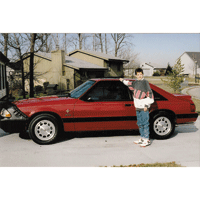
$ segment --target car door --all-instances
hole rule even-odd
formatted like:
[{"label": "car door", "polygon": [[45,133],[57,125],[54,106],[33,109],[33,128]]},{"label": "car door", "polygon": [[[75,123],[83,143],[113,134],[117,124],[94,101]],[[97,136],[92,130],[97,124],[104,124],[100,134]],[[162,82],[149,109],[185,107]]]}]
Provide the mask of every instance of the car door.
[{"label": "car door", "polygon": [[98,82],[84,95],[76,102],[74,110],[75,130],[80,131],[80,130],[84,131],[95,130],[114,130],[133,129],[137,129],[136,120],[136,112],[134,107],[131,93],[127,86],[126,86],[118,80],[103,80]]}]

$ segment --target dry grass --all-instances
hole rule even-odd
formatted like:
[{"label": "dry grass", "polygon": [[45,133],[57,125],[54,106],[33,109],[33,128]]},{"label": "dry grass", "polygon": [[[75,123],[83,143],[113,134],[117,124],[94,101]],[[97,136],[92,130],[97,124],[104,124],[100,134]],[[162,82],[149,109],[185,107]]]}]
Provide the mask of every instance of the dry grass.
[{"label": "dry grass", "polygon": [[[184,167],[179,164],[177,164],[173,161],[174,162],[159,163],[158,162],[150,164],[143,164],[145,163],[137,164],[133,164],[125,166],[124,165],[116,166],[115,165],[111,167]],[[106,165],[105,167],[107,167]]]}]

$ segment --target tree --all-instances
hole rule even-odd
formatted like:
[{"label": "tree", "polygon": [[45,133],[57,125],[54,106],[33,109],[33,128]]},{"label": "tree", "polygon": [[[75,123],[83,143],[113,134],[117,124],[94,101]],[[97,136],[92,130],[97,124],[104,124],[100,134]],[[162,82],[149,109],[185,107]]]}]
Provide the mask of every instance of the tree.
[{"label": "tree", "polygon": [[98,39],[99,39],[99,43],[102,54],[103,52],[103,47],[102,34],[100,33],[96,34],[95,34]]},{"label": "tree", "polygon": [[30,53],[30,67],[29,65],[30,69],[29,67],[30,73],[30,97],[34,97],[34,91],[33,76],[34,72],[33,68],[34,64],[34,50],[36,38],[36,34],[34,33],[31,34],[31,38]]},{"label": "tree", "polygon": [[139,67],[138,54],[139,56],[139,54],[132,52],[134,51],[129,48],[125,49],[124,48],[123,53],[122,51],[120,57],[124,59],[129,60],[129,63],[125,64],[124,67],[124,74],[129,77],[133,78],[135,75],[135,69]]},{"label": "tree", "polygon": [[46,39],[47,35],[43,34],[40,34],[33,33],[29,34],[26,34],[27,37],[30,42],[30,52],[29,50],[30,56],[30,63],[29,67],[30,73],[30,97],[34,97],[34,82],[33,84],[34,76],[34,53],[39,51],[42,50],[43,47],[46,41]]},{"label": "tree", "polygon": [[17,52],[18,56],[20,59],[21,70],[22,76],[22,93],[24,99],[25,97],[25,84],[24,73],[23,58],[22,51],[21,46],[22,48],[21,44],[23,43],[23,38],[21,34],[17,35],[16,33],[13,34],[14,36],[13,40],[10,41],[10,46],[12,46]]},{"label": "tree", "polygon": [[4,54],[7,58],[8,48],[8,33],[3,34],[4,36]]},{"label": "tree", "polygon": [[172,72],[167,76],[167,80],[163,80],[162,78],[163,83],[164,82],[174,90],[174,93],[180,92],[181,88],[181,84],[184,80],[184,76],[183,78],[182,74],[184,70],[184,66],[183,68],[184,65],[181,64],[181,59],[179,58],[176,63],[172,68]]},{"label": "tree", "polygon": [[106,55],[108,51],[107,44],[107,34],[105,32],[105,51]]},{"label": "tree", "polygon": [[124,47],[128,47],[129,45],[133,45],[131,41],[132,36],[133,37],[131,34],[119,33],[113,33],[115,34],[111,34],[111,36],[114,42],[115,48],[114,53],[115,57],[119,56],[120,49],[121,51],[123,48]]},{"label": "tree", "polygon": [[170,74],[171,72],[172,74],[172,68],[168,62],[168,66],[165,73],[165,76]]},{"label": "tree", "polygon": [[78,33],[79,41],[79,47],[80,51],[82,48],[82,44],[83,38],[81,33]]}]

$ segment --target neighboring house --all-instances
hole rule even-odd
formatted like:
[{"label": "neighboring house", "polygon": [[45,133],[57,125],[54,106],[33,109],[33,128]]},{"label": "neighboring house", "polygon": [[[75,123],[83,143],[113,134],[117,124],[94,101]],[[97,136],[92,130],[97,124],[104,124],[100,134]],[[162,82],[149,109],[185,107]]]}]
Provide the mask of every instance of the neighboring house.
[{"label": "neighboring house", "polygon": [[8,95],[7,80],[6,66],[9,62],[9,59],[5,56],[4,55],[1,51],[0,54],[0,99],[5,96]]},{"label": "neighboring house", "polygon": [[161,75],[164,75],[165,72],[167,67],[162,66],[154,63],[141,63],[140,66],[143,70],[144,74],[144,76],[151,76],[155,73],[153,72],[159,71]]},{"label": "neighboring house", "polygon": [[[179,57],[181,60],[181,64],[183,64],[184,70],[183,74],[189,74],[189,76],[194,77],[195,73],[195,70],[196,68],[197,70],[197,74],[200,74],[200,52],[185,52]],[[197,64],[197,68],[196,67],[196,63]]]},{"label": "neighboring house", "polygon": [[[92,51],[80,50],[76,50],[66,55],[63,50],[57,50],[50,53],[39,52],[34,54],[34,81],[35,79],[34,85],[43,85],[44,82],[49,82],[49,84],[58,84],[58,90],[69,90],[73,89],[82,83],[90,78],[116,77],[123,77],[123,64],[130,61],[126,60],[102,53]],[[25,77],[29,78],[29,70],[30,56],[29,54],[23,58],[24,69]],[[29,90],[28,86],[29,84],[27,78],[26,83],[26,90]],[[19,60],[16,64],[20,62]]]}]

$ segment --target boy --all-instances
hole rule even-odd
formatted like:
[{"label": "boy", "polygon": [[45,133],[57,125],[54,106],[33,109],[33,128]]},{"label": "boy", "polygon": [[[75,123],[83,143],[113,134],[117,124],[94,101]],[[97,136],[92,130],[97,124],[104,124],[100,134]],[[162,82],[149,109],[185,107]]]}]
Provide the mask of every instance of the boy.
[{"label": "boy", "polygon": [[123,82],[124,84],[128,86],[131,91],[132,89],[134,101],[134,105],[136,109],[137,121],[137,125],[138,125],[141,138],[137,141],[134,141],[135,144],[140,144],[141,147],[145,147],[149,145],[150,145],[149,134],[149,110],[150,106],[154,101],[154,97],[151,89],[149,85],[148,81],[143,78],[143,71],[140,67],[135,70],[135,74],[137,78],[137,80],[133,82],[127,81],[121,78],[119,80]]}]

